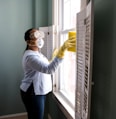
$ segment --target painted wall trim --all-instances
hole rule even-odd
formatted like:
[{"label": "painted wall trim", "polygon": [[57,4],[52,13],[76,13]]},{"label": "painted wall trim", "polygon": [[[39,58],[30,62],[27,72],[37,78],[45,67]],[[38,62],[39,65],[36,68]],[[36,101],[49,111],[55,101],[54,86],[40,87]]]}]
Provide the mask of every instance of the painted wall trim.
[{"label": "painted wall trim", "polygon": [[26,112],[22,113],[12,114],[0,116],[0,119],[27,119],[27,113]]},{"label": "painted wall trim", "polygon": [[52,119],[49,113],[48,115],[48,119]]}]

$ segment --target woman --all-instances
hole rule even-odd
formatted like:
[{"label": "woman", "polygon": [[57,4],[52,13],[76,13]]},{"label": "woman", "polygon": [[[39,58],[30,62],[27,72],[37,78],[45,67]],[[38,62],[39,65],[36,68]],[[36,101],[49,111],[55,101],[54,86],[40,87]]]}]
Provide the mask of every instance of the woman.
[{"label": "woman", "polygon": [[26,31],[25,34],[24,38],[27,44],[27,47],[24,53],[22,61],[22,64],[24,72],[24,77],[20,86],[22,100],[26,108],[28,115],[28,119],[43,119],[44,113],[44,108],[46,96],[48,93],[52,91],[52,87],[51,74],[55,72],[59,65],[62,61],[66,50],[69,48],[75,47],[75,39],[73,38],[67,40],[59,50],[55,58],[50,62],[48,60],[42,53],[41,55],[40,49],[43,47],[44,43],[43,39],[42,38],[44,37],[44,33],[38,30],[33,28]]}]

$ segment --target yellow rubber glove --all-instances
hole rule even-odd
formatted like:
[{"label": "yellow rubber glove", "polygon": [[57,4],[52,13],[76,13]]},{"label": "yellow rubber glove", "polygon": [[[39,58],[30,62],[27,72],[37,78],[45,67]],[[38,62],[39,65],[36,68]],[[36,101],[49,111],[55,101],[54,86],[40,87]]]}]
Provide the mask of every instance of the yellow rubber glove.
[{"label": "yellow rubber glove", "polygon": [[74,36],[75,37],[70,37],[69,39],[64,42],[64,43],[60,48],[57,55],[58,58],[63,58],[66,50],[70,48],[72,48],[76,49],[76,37]]},{"label": "yellow rubber glove", "polygon": [[54,49],[52,56],[52,58],[48,61],[50,62],[55,58],[58,53],[58,49]]},{"label": "yellow rubber glove", "polygon": [[[76,39],[76,32],[75,31],[71,31],[69,32],[68,33],[68,39],[72,38],[70,37],[75,37]],[[68,51],[72,52],[76,52],[76,47],[71,47],[67,49]]]}]

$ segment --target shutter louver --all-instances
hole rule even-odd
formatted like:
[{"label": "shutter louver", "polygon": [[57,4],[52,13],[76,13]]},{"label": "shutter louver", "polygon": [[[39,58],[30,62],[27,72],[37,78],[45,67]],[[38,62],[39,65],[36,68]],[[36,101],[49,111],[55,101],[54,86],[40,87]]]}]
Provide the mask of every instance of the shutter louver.
[{"label": "shutter louver", "polygon": [[91,73],[92,51],[92,31],[91,26],[92,22],[91,11],[91,1],[86,8],[82,11],[77,14],[77,70],[77,74],[76,79],[77,77],[76,86],[76,91],[75,108],[75,119],[89,119],[90,100],[91,84],[91,79],[92,71]]}]

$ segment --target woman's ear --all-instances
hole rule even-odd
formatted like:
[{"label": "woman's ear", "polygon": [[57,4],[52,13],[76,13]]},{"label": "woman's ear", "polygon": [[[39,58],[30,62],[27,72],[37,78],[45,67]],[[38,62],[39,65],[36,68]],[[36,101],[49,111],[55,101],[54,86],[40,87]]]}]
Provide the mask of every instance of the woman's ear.
[{"label": "woman's ear", "polygon": [[33,39],[35,40],[27,40],[27,45],[32,46],[37,46],[37,40]]}]

